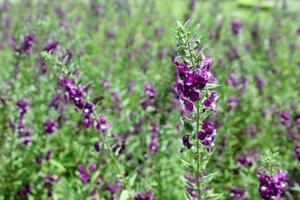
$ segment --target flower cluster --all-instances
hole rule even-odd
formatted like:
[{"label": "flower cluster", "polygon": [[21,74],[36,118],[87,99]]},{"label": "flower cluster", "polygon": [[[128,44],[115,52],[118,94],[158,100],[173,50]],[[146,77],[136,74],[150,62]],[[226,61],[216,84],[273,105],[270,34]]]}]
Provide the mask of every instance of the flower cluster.
[{"label": "flower cluster", "polygon": [[214,127],[214,123],[211,121],[207,121],[202,124],[202,129],[197,135],[198,138],[204,146],[205,146],[209,149],[213,149],[215,145],[214,142],[214,140],[217,134],[215,129]]},{"label": "flower cluster", "polygon": [[292,125],[291,124],[289,113],[285,111],[284,111],[280,113],[281,120],[280,120],[282,124],[288,128]]},{"label": "flower cluster", "polygon": [[101,115],[98,120],[96,125],[96,129],[101,133],[105,133],[107,129],[111,128],[109,127],[111,126],[107,123],[104,115]]},{"label": "flower cluster", "polygon": [[23,54],[29,54],[31,50],[32,45],[34,41],[34,35],[32,33],[28,33],[30,34],[25,35],[23,40],[23,44],[21,48],[19,50],[20,53]]},{"label": "flower cluster", "polygon": [[240,21],[234,20],[231,22],[231,30],[233,35],[238,35],[239,34],[242,27],[242,23]]},{"label": "flower cluster", "polygon": [[240,165],[245,166],[249,166],[249,167],[253,165],[257,159],[258,157],[258,151],[256,150],[250,150],[248,151],[244,154],[240,156],[236,157],[236,160]]},{"label": "flower cluster", "polygon": [[83,118],[84,116],[83,124],[85,127],[89,127],[93,124],[91,119],[91,115],[93,111],[93,105],[90,103],[84,103],[84,88],[76,86],[73,81],[65,78],[62,78],[60,81],[60,86],[64,88],[66,90],[65,95],[65,101],[68,102],[68,101],[73,102],[73,103],[78,109],[83,110]]},{"label": "flower cluster", "polygon": [[150,131],[152,132],[151,138],[150,140],[149,149],[151,153],[153,153],[157,152],[159,147],[158,144],[158,138],[159,134],[157,128],[157,124],[155,123],[151,123]]},{"label": "flower cluster", "polygon": [[238,187],[232,187],[230,191],[230,195],[231,199],[236,200],[242,200],[244,198],[245,194],[245,190],[237,188]]},{"label": "flower cluster", "polygon": [[192,196],[192,199],[198,199],[198,195],[196,190],[194,189],[193,189],[192,185],[195,185],[196,183],[196,181],[191,172],[188,172],[184,177],[187,182],[186,186],[185,187],[186,192],[190,195],[191,198]]},{"label": "flower cluster", "polygon": [[60,179],[59,177],[55,177],[55,176],[49,174],[49,175],[46,176],[42,178],[44,186],[46,187],[48,191],[47,193],[48,197],[52,197],[52,191],[53,183],[57,183]]},{"label": "flower cluster", "polygon": [[58,126],[56,122],[54,121],[46,120],[44,124],[44,133],[49,135],[56,131]]},{"label": "flower cluster", "polygon": [[78,172],[79,172],[82,183],[82,184],[86,185],[89,181],[89,175],[88,173],[82,164],[79,164],[77,168]]},{"label": "flower cluster", "polygon": [[154,200],[154,196],[152,192],[150,191],[148,191],[142,194],[143,193],[137,193],[134,198],[134,200]]},{"label": "flower cluster", "polygon": [[281,170],[276,174],[272,176],[265,174],[261,171],[258,171],[257,175],[259,182],[259,187],[258,189],[260,194],[263,199],[268,200],[274,200],[279,199],[284,196],[286,188],[287,188],[287,178],[288,172],[283,170]]},{"label": "flower cluster", "polygon": [[30,128],[25,128],[25,114],[27,113],[28,109],[28,103],[24,100],[18,100],[16,106],[17,104],[18,109],[20,110],[18,122],[18,137],[21,138],[22,138],[23,144],[27,145],[29,144],[31,140],[32,132]]},{"label": "flower cluster", "polygon": [[297,143],[295,146],[295,153],[298,160],[300,161],[300,143]]},{"label": "flower cluster", "polygon": [[146,110],[146,109],[154,104],[156,95],[156,91],[155,86],[149,83],[146,83],[144,84],[145,92],[146,99],[141,100],[140,102],[141,106],[144,109],[142,110]]},{"label": "flower cluster", "polygon": [[[185,64],[180,63],[176,61],[175,61],[177,76],[178,77],[176,87],[180,100],[182,100],[184,104],[186,111],[191,112],[193,111],[193,102],[197,102],[200,98],[200,94],[201,90],[203,90],[207,83],[215,83],[215,79],[210,72],[210,67],[211,69],[212,62],[211,58],[205,58],[201,66],[194,67],[192,68]],[[209,108],[215,101],[216,99],[213,95],[213,97],[207,99],[206,104]]]}]

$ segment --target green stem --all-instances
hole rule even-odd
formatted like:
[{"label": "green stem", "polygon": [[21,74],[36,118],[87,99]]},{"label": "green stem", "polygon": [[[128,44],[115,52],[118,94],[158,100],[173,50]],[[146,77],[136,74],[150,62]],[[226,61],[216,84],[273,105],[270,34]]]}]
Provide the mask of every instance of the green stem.
[{"label": "green stem", "polygon": [[196,120],[196,132],[197,148],[197,171],[196,178],[197,182],[198,198],[200,200],[200,196],[201,192],[200,187],[200,172],[199,174],[200,170],[200,146],[199,139],[197,137],[198,131],[199,133],[200,117],[200,110],[199,101],[197,101],[196,104],[196,113],[197,111],[196,115],[197,119]]}]

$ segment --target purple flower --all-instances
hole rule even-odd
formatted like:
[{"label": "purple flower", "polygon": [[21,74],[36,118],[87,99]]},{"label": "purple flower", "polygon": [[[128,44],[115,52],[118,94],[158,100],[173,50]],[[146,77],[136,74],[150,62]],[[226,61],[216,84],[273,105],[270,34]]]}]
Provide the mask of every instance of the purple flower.
[{"label": "purple flower", "polygon": [[182,140],[183,146],[189,149],[193,146],[192,145],[190,142],[190,135],[184,135],[182,138]]},{"label": "purple flower", "polygon": [[32,193],[33,185],[27,184],[23,185],[22,185],[17,194],[19,195],[17,196],[26,197],[30,194]]},{"label": "purple flower", "polygon": [[77,168],[78,172],[79,172],[82,183],[82,184],[86,185],[89,181],[89,175],[87,171],[85,169],[83,165],[79,164]]},{"label": "purple flower", "polygon": [[203,67],[206,71],[210,71],[211,67],[213,63],[213,62],[212,58],[208,57],[206,57],[203,62]]},{"label": "purple flower", "polygon": [[266,200],[280,199],[280,198],[284,196],[285,192],[285,190],[287,187],[287,181],[286,183],[287,175],[287,171],[280,171],[276,174],[274,176],[270,176],[266,174],[265,175],[262,171],[258,171],[257,176],[259,181],[259,185],[258,189],[261,197]]},{"label": "purple flower", "polygon": [[141,100],[140,104],[145,111],[146,109],[154,104],[156,95],[156,91],[155,86],[149,83],[145,83],[144,86],[145,89],[145,93],[146,99]]},{"label": "purple flower", "polygon": [[44,133],[49,135],[56,131],[57,130],[57,126],[58,126],[56,122],[55,121],[47,120],[46,120],[44,124]]},{"label": "purple flower", "polygon": [[97,165],[93,163],[89,164],[89,170],[92,172],[96,172],[97,168]]},{"label": "purple flower", "polygon": [[299,131],[300,131],[300,118],[299,116],[296,120],[296,125]]},{"label": "purple flower", "polygon": [[214,148],[215,144],[214,145],[214,140],[216,136],[216,129],[215,131],[214,126],[212,121],[207,121],[202,124],[202,129],[197,135],[198,138],[204,146],[208,147],[209,149]]},{"label": "purple flower", "polygon": [[284,111],[280,113],[281,120],[281,124],[282,124],[288,128],[292,125],[291,124],[289,113],[285,111]]},{"label": "purple flower", "polygon": [[296,143],[298,144],[295,144],[295,151],[296,157],[300,162],[300,143]]},{"label": "purple flower", "polygon": [[216,91],[212,91],[210,94],[210,96],[205,99],[204,98],[203,104],[205,107],[210,108],[213,113],[217,112],[216,111],[216,107],[217,93]]},{"label": "purple flower", "polygon": [[21,53],[28,54],[30,53],[32,45],[34,41],[34,35],[31,33],[30,33],[24,36],[24,38],[22,48],[20,49]]},{"label": "purple flower", "polygon": [[255,77],[256,87],[261,94],[262,92],[262,91],[265,85],[265,80],[260,77],[257,75]]},{"label": "purple flower", "polygon": [[98,120],[97,124],[96,125],[96,129],[101,133],[105,133],[107,130],[108,129],[110,128],[110,125],[107,123],[104,115],[101,115]]},{"label": "purple flower", "polygon": [[242,27],[242,23],[240,21],[234,20],[231,22],[231,30],[234,35],[238,35],[239,34]]},{"label": "purple flower", "polygon": [[23,138],[23,144],[25,145],[29,145],[29,144],[31,140],[32,134],[32,130],[29,128],[28,127],[25,131]]},{"label": "purple flower", "polygon": [[300,27],[298,27],[296,32],[298,33],[296,34],[300,36]]},{"label": "purple flower", "polygon": [[165,30],[164,27],[160,27],[156,29],[155,30],[154,35],[157,37],[159,37],[163,34]]},{"label": "purple flower", "polygon": [[134,198],[134,200],[154,200],[154,196],[152,192],[150,191],[148,191],[142,194],[143,193],[137,193]]},{"label": "purple flower", "polygon": [[117,179],[114,184],[107,184],[106,189],[106,190],[110,192],[112,196],[114,196],[120,191],[121,187],[121,182]]},{"label": "purple flower", "polygon": [[23,100],[18,100],[16,104],[19,109],[20,109],[21,113],[21,114],[25,114],[26,113],[28,109],[28,105],[27,101]]},{"label": "purple flower", "polygon": [[233,97],[227,100],[228,104],[227,109],[229,111],[234,110],[236,108],[239,101],[240,100],[236,97]]},{"label": "purple flower", "polygon": [[242,200],[244,198],[245,194],[245,190],[237,188],[238,187],[232,187],[230,191],[230,195],[231,199],[236,200]]},{"label": "purple flower", "polygon": [[157,130],[157,126],[156,123],[152,123],[151,126],[150,130],[151,130],[152,133],[150,141],[149,148],[150,152],[153,153],[157,152],[159,147],[158,144],[158,135],[159,135]]},{"label": "purple flower", "polygon": [[59,43],[56,41],[52,41],[54,42],[48,42],[45,46],[43,50],[49,53],[50,53],[54,51],[58,48]]},{"label": "purple flower", "polygon": [[244,154],[240,156],[237,157],[236,160],[240,165],[245,166],[252,166],[257,159],[258,157],[258,151],[256,150],[250,150],[248,151]]}]

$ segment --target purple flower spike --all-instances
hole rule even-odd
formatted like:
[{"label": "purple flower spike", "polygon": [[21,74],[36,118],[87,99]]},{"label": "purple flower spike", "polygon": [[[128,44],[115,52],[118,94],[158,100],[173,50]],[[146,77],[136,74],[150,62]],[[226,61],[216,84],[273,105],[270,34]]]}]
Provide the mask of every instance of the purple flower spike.
[{"label": "purple flower spike", "polygon": [[296,157],[300,162],[300,143],[297,143],[295,146],[295,151]]},{"label": "purple flower spike", "polygon": [[234,187],[232,187],[230,192],[230,196],[232,200],[242,200],[244,198],[245,194],[245,190]]},{"label": "purple flower spike", "polygon": [[44,133],[49,135],[53,133],[57,130],[57,126],[58,126],[56,122],[54,121],[46,120],[44,124]]},{"label": "purple flower spike", "polygon": [[190,135],[186,135],[184,136],[183,136],[182,140],[183,146],[189,149],[193,146],[192,145],[190,142]]},{"label": "purple flower spike", "polygon": [[282,170],[273,176],[267,176],[269,175],[263,173],[260,171],[258,171],[257,175],[259,182],[259,187],[258,189],[261,197],[266,200],[274,200],[279,199],[284,196],[285,192],[285,190],[287,187],[287,171]]},{"label": "purple flower spike", "polygon": [[239,34],[242,27],[242,23],[239,21],[235,20],[231,22],[231,30],[234,35],[238,35]]},{"label": "purple flower spike", "polygon": [[104,115],[101,115],[98,120],[97,124],[96,125],[96,129],[101,133],[105,133],[107,130],[108,129],[110,128],[110,125],[107,123]]},{"label": "purple flower spike", "polygon": [[216,136],[216,130],[214,128],[213,122],[209,121],[205,122],[204,122],[202,126],[202,130],[199,132],[197,136],[198,138],[205,147],[206,145],[209,149],[214,148],[215,144],[214,145],[214,140]]},{"label": "purple flower spike", "polygon": [[150,191],[148,191],[142,194],[143,193],[137,193],[134,198],[134,200],[154,200],[154,196],[152,192]]},{"label": "purple flower spike", "polygon": [[83,165],[79,164],[77,168],[77,169],[79,173],[81,178],[82,184],[86,185],[89,181],[89,175],[87,171],[85,169]]}]

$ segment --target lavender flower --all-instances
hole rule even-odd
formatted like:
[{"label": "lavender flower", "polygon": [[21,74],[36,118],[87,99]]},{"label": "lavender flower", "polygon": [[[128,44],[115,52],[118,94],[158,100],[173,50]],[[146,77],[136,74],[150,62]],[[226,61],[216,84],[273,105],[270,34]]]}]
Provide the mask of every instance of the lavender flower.
[{"label": "lavender flower", "polygon": [[280,171],[276,174],[274,176],[270,176],[265,174],[261,171],[258,171],[257,175],[259,182],[259,187],[258,189],[261,197],[266,200],[270,200],[279,199],[284,196],[285,192],[285,190],[287,187],[287,181],[286,183],[287,177],[287,171]]},{"label": "lavender flower", "polygon": [[204,146],[208,147],[208,149],[210,149],[214,148],[215,144],[214,145],[214,140],[217,134],[215,128],[214,130],[214,125],[212,121],[207,121],[202,124],[202,129],[197,135],[198,138]]},{"label": "lavender flower", "polygon": [[120,191],[121,187],[121,183],[119,179],[117,179],[114,184],[109,184],[106,186],[106,190],[110,192],[113,197]]},{"label": "lavender flower", "polygon": [[300,162],[300,143],[296,143],[298,144],[295,144],[295,153],[296,157]]},{"label": "lavender flower", "polygon": [[137,193],[134,198],[134,200],[154,200],[154,196],[152,192],[150,191],[148,191],[142,194],[143,193]]},{"label": "lavender flower", "polygon": [[52,41],[54,42],[48,42],[45,46],[43,50],[49,53],[53,52],[54,51],[58,48],[59,44],[57,41]]},{"label": "lavender flower", "polygon": [[32,192],[33,187],[34,189],[33,185],[29,184],[25,184],[23,185],[22,185],[17,194],[18,194],[18,196],[24,197],[24,198],[31,194]]},{"label": "lavender flower", "polygon": [[240,156],[237,157],[236,160],[240,165],[245,166],[252,166],[257,159],[258,157],[258,151],[256,150],[250,150],[248,151],[244,154]]},{"label": "lavender flower", "polygon": [[231,22],[231,30],[234,35],[238,35],[239,34],[242,27],[242,23],[240,21],[234,20]]},{"label": "lavender flower", "polygon": [[296,125],[299,131],[300,131],[300,118],[299,116],[296,120]]},{"label": "lavender flower", "polygon": [[101,115],[98,120],[97,124],[96,125],[96,129],[101,133],[105,133],[107,130],[108,129],[110,128],[110,125],[107,123],[104,115]]},{"label": "lavender flower", "polygon": [[284,111],[280,113],[281,120],[280,120],[282,124],[288,128],[292,125],[291,124],[289,113],[285,111]]},{"label": "lavender flower", "polygon": [[154,104],[156,95],[156,91],[155,86],[149,83],[146,83],[144,84],[145,92],[146,99],[141,100],[140,102],[141,106],[144,109],[142,110],[146,110],[146,109]]},{"label": "lavender flower", "polygon": [[25,34],[22,47],[20,48],[20,52],[24,54],[29,54],[31,50],[32,45],[34,41],[34,35],[31,33],[30,33],[26,35]]},{"label": "lavender flower", "polygon": [[232,187],[230,191],[230,196],[232,200],[242,200],[244,198],[245,194],[245,190],[237,188],[238,187]]},{"label": "lavender flower", "polygon": [[209,58],[208,58],[203,61],[202,66],[202,67],[189,68],[186,64],[181,64],[175,61],[177,75],[178,77],[178,82],[176,86],[177,91],[180,98],[184,103],[186,111],[191,112],[193,111],[193,103],[191,102],[197,102],[200,98],[200,91],[204,88],[207,83],[214,83],[215,81],[214,77],[211,75],[210,70],[212,63],[211,59]]},{"label": "lavender flower", "polygon": [[212,91],[208,97],[204,99],[203,103],[204,107],[209,108],[210,108],[213,113],[217,112],[216,111],[216,105],[217,97],[217,93],[216,91]]},{"label": "lavender flower", "polygon": [[183,146],[189,149],[193,146],[192,145],[190,142],[190,135],[184,135],[182,138],[182,140]]},{"label": "lavender flower", "polygon": [[79,164],[77,168],[78,171],[80,175],[81,180],[83,185],[86,185],[89,181],[89,175],[87,171],[85,169],[83,165]]},{"label": "lavender flower", "polygon": [[57,130],[57,126],[58,126],[56,122],[55,121],[47,120],[46,120],[44,124],[44,133],[49,135],[56,131]]},{"label": "lavender flower", "polygon": [[150,129],[152,133],[150,141],[149,148],[150,152],[153,153],[157,152],[159,147],[158,144],[158,137],[159,135],[157,129],[157,125],[156,123],[152,123],[151,126],[151,128]]}]

